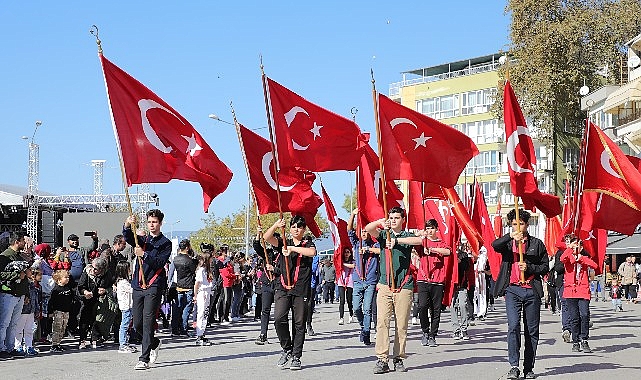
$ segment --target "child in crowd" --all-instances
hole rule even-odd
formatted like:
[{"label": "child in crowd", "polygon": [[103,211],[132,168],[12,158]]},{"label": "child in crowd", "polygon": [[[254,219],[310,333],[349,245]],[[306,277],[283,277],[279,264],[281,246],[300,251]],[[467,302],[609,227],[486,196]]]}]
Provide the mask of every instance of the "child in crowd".
[{"label": "child in crowd", "polygon": [[49,302],[49,315],[53,314],[52,337],[52,341],[51,352],[61,352],[65,350],[60,344],[65,332],[69,318],[69,315],[72,310],[73,296],[73,289],[75,284],[71,278],[68,271],[60,268],[53,273],[53,278],[56,284],[52,290]]},{"label": "child in crowd", "polygon": [[194,291],[195,297],[194,301],[197,307],[196,328],[196,344],[202,346],[208,346],[212,343],[204,336],[208,318],[209,306],[211,296],[213,275],[211,267],[212,267],[212,256],[210,252],[204,252],[199,255],[199,260],[195,278]]},{"label": "child in crowd", "polygon": [[128,333],[127,335],[132,318],[133,290],[130,282],[131,276],[130,265],[129,261],[123,260],[118,262],[116,267],[117,285],[116,284],[118,305],[122,316],[119,331],[119,342],[120,346],[118,352],[121,353],[133,353],[137,351],[136,347],[128,344]]},{"label": "child in crowd", "polygon": [[[35,323],[35,315],[39,315],[39,304],[40,294],[39,290],[36,286],[35,281],[41,281],[42,275],[38,267],[27,270],[27,278],[29,282],[29,293],[25,298],[22,313],[18,319],[16,326],[15,345],[15,350],[27,356],[35,356],[39,353],[33,346],[33,338]],[[24,347],[23,345],[24,338]]]},{"label": "child in crowd", "polygon": [[609,293],[613,307],[614,311],[623,311],[622,306],[622,300],[621,300],[623,293],[623,289],[619,286],[617,277],[613,277],[611,283],[610,293]]}]

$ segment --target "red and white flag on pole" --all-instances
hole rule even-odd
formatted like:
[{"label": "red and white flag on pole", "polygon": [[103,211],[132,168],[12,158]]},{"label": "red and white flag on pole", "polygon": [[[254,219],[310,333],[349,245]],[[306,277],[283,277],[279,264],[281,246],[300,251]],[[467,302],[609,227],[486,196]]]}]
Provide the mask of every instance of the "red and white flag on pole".
[{"label": "red and white flag on pole", "polygon": [[265,76],[266,82],[267,100],[270,107],[275,132],[279,163],[280,167],[290,166],[297,167],[316,172],[321,172],[335,170],[355,170],[359,163],[362,147],[367,144],[367,136],[362,133],[354,121],[347,119],[308,101],[302,97]]},{"label": "red and white flag on pole", "polygon": [[[367,223],[386,217],[383,208],[383,200],[382,181],[380,171],[379,158],[370,146],[368,145],[363,148],[363,153],[361,157],[357,175],[359,180],[357,190],[357,205],[359,212],[358,216],[363,226]],[[388,180],[385,187],[387,198],[388,209],[397,206],[404,208],[403,200],[404,196],[393,181]]]},{"label": "red and white flag on pole", "polygon": [[518,102],[509,81],[507,80],[504,91],[504,115],[508,168],[512,193],[521,198],[526,209],[531,210],[535,207],[542,211],[547,217],[552,217],[561,213],[560,199],[552,194],[542,193],[538,188],[535,172],[536,159],[533,142]]},{"label": "red and white flag on pole", "polygon": [[454,187],[457,183],[459,176],[471,158],[480,153],[471,139],[461,132],[449,126],[397,103],[382,94],[378,94],[378,115],[380,123],[382,149],[385,168],[385,175],[387,179],[405,179],[438,184],[446,188]]},{"label": "red and white flag on pole", "polygon": [[[259,214],[275,213],[279,212],[276,183],[272,156],[271,143],[267,140],[239,124],[241,139],[241,148],[244,152],[249,171],[250,181],[256,198]],[[321,199],[312,189],[312,184],[316,178],[314,173],[293,168],[281,168],[278,177],[280,189],[282,211],[297,213],[315,213],[322,203]]]},{"label": "red and white flag on pole", "polygon": [[164,183],[174,179],[178,179],[201,183],[206,213],[213,199],[227,188],[233,175],[229,169],[216,155],[206,142],[188,121],[169,105],[141,83],[100,54],[114,130],[118,149],[122,158],[127,186],[144,183]]},{"label": "red and white flag on pole", "polygon": [[347,232],[347,224],[345,220],[339,218],[332,202],[321,183],[321,188],[327,215],[327,218],[334,246],[334,253],[333,260],[337,274],[341,273],[343,269],[343,257],[342,253],[344,248],[351,248],[351,244]]}]

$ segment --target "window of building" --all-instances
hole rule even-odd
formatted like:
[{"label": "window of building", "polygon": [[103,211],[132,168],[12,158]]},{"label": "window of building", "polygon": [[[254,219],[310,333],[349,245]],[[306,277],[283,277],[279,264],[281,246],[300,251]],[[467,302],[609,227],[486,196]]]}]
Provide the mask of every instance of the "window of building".
[{"label": "window of building", "polygon": [[475,169],[477,175],[486,174],[494,174],[500,172],[501,153],[497,151],[482,151],[470,161],[466,167],[465,172],[466,175],[474,175]]},{"label": "window of building", "polygon": [[504,129],[499,123],[497,119],[492,119],[488,120],[484,120],[466,123],[462,123],[458,129],[472,139],[477,144],[491,143],[503,141]]},{"label": "window of building", "polygon": [[478,90],[466,92],[461,94],[461,115],[469,115],[489,112],[494,100],[496,93],[496,88],[489,88],[487,89]]},{"label": "window of building", "polygon": [[567,166],[567,164],[577,165],[579,157],[579,150],[575,148],[570,148],[566,147],[563,151],[563,164]]},{"label": "window of building", "polygon": [[459,94],[453,94],[445,96],[427,99],[417,101],[417,111],[428,116],[438,120],[452,117],[459,116]]}]

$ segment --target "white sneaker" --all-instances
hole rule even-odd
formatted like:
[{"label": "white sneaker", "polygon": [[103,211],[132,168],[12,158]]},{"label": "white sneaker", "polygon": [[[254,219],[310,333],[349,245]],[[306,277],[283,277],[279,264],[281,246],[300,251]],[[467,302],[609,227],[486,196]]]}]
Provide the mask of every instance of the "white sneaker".
[{"label": "white sneaker", "polygon": [[134,368],[136,370],[145,370],[149,369],[149,364],[142,361],[138,361]]},{"label": "white sneaker", "polygon": [[149,364],[153,364],[157,361],[158,353],[162,345],[162,340],[159,340],[158,346],[154,349],[153,348],[150,352],[149,358],[150,356],[149,363]]},{"label": "white sneaker", "polygon": [[353,316],[350,316],[348,320],[348,323],[353,323],[354,321],[354,320]]},{"label": "white sneaker", "polygon": [[233,322],[238,322],[242,319],[239,317],[234,317],[230,320]]},{"label": "white sneaker", "polygon": [[230,325],[231,322],[226,320],[225,320],[219,324],[225,326]]},{"label": "white sneaker", "polygon": [[418,325],[418,321],[416,317],[413,317],[412,320],[412,325]]},{"label": "white sneaker", "polygon": [[344,323],[344,319],[342,318],[341,318],[338,320],[338,324],[341,325],[345,324]]}]

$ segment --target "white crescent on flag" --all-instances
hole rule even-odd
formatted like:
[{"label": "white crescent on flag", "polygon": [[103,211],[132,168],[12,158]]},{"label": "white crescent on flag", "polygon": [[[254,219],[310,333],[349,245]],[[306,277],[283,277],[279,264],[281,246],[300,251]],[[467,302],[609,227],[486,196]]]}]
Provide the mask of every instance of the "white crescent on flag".
[{"label": "white crescent on flag", "polygon": [[138,101],[138,106],[141,112],[141,117],[143,130],[145,137],[149,140],[150,144],[160,151],[164,153],[169,153],[173,150],[171,146],[164,146],[164,145],[154,130],[151,126],[146,114],[148,110],[155,108],[161,109],[168,113],[172,115],[177,119],[182,122],[177,116],[168,109],[155,101],[150,99],[142,99]]},{"label": "white crescent on flag", "polygon": [[527,128],[522,126],[517,126],[517,129],[511,134],[507,140],[506,145],[506,152],[508,161],[511,169],[515,172],[520,173],[524,173],[528,172],[532,173],[531,169],[522,168],[516,161],[515,153],[517,146],[519,142],[519,136],[524,135],[530,137],[529,133]]},{"label": "white crescent on flag", "polygon": [[[272,189],[277,190],[276,183],[271,174],[270,169],[272,162],[272,156],[271,152],[267,152],[262,158],[262,172],[265,179]],[[287,192],[293,189],[296,185],[296,184],[289,186],[279,186],[281,191]]]},{"label": "white crescent on flag", "polygon": [[[298,113],[303,113],[309,117],[308,112],[303,108],[299,106],[294,106],[287,112],[284,115],[288,128],[291,127],[291,124],[295,118]],[[294,149],[299,150],[306,150],[309,148],[309,144],[305,146],[299,144],[292,138],[292,144]]]},{"label": "white crescent on flag", "polygon": [[617,173],[611,165],[610,156],[606,149],[601,153],[600,160],[601,165],[605,171],[616,178],[621,179],[620,175]]}]

